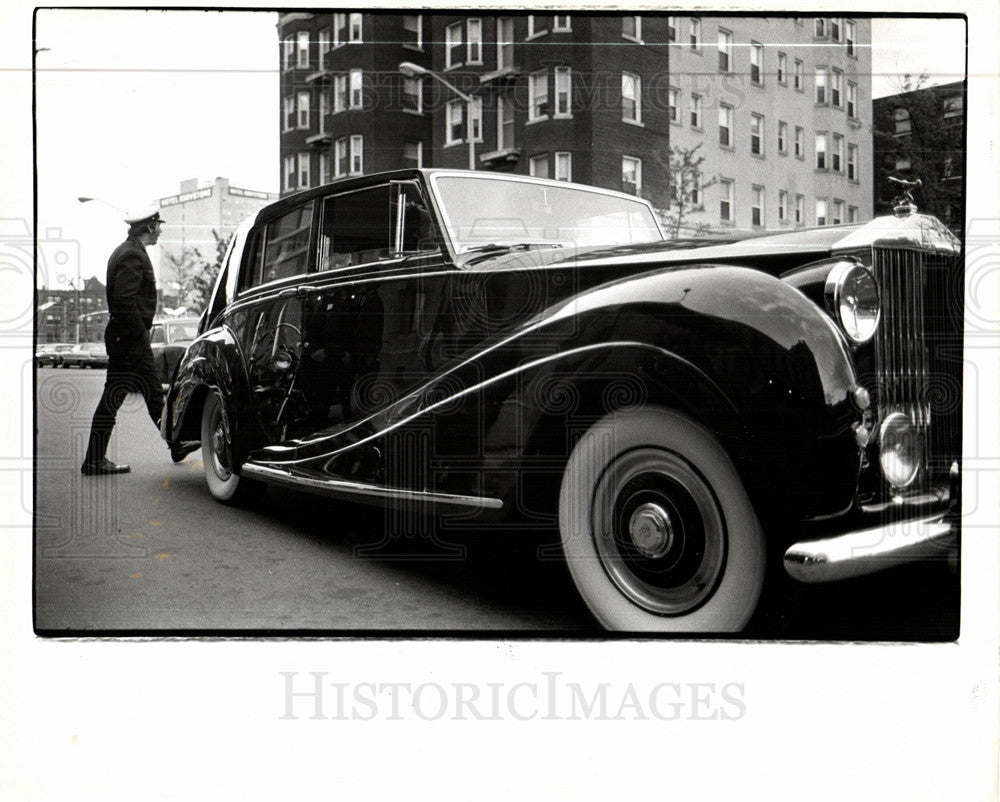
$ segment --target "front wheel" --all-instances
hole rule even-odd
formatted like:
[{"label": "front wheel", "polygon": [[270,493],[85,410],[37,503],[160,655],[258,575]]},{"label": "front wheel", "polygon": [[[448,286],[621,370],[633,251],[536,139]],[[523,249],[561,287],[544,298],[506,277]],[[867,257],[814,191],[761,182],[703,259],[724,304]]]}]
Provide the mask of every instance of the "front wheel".
[{"label": "front wheel", "polygon": [[231,448],[224,418],[221,399],[214,393],[210,393],[206,399],[203,410],[201,427],[202,456],[207,484],[212,497],[221,502],[234,505],[243,504],[258,496],[264,489],[263,483],[242,477],[235,473]]},{"label": "front wheel", "polygon": [[762,529],[731,460],[712,435],[694,420],[665,409],[645,408],[606,416],[585,433],[569,457],[560,492],[559,525],[564,553],[574,582],[588,607],[603,626],[612,630],[689,633],[739,632],[748,623],[759,598],[765,574],[765,545]]}]

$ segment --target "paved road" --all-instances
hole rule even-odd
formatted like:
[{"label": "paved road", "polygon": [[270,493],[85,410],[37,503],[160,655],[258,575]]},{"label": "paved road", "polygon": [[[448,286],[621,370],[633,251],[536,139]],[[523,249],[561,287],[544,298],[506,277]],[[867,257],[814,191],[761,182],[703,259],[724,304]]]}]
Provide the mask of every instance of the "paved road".
[{"label": "paved road", "polygon": [[[175,466],[137,396],[130,397],[122,411],[109,456],[132,466],[132,473],[117,477],[82,477],[79,473],[91,416],[103,384],[104,371],[40,369],[37,384],[36,561],[36,628],[43,631],[333,631],[377,633],[413,631],[464,634],[480,631],[602,636],[579,599],[561,561],[536,559],[543,537],[446,531],[386,540],[387,512],[272,488],[250,510],[221,506],[208,497],[198,452]],[[880,577],[829,588],[802,588],[788,582],[775,588],[746,634],[760,638],[951,639],[957,634],[957,581],[944,564],[896,570]],[[390,531],[401,531],[399,520],[390,520]]]}]

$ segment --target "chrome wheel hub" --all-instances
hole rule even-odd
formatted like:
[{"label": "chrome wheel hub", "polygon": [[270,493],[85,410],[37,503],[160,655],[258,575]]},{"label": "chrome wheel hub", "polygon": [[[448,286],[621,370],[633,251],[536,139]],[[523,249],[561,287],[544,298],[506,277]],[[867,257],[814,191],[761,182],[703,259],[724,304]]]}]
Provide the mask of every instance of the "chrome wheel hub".
[{"label": "chrome wheel hub", "polygon": [[650,559],[658,559],[664,557],[668,552],[674,540],[674,531],[670,516],[661,506],[655,503],[644,503],[633,512],[629,522],[629,533],[635,545],[642,555]]}]

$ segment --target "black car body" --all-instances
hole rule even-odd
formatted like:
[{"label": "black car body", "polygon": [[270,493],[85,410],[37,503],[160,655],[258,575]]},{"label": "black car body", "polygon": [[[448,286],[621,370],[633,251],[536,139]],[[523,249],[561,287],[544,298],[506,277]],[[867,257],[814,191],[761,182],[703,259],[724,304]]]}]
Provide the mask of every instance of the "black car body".
[{"label": "black car body", "polygon": [[163,384],[168,386],[176,367],[187,347],[197,336],[200,319],[196,317],[160,318],[154,321],[150,334],[151,350]]},{"label": "black car body", "polygon": [[819,582],[870,573],[908,560],[941,558],[957,548],[958,461],[961,438],[962,273],[959,242],[936,220],[909,212],[871,222],[726,241],[665,241],[650,205],[634,197],[558,182],[477,172],[413,170],[347,180],[288,197],[263,209],[236,233],[197,338],[177,368],[161,430],[169,443],[201,439],[209,489],[220,501],[240,501],[272,482],[342,498],[454,511],[491,528],[557,525],[568,567],[582,596],[601,623],[614,630],[738,631],[754,612],[771,554],[795,580]]}]

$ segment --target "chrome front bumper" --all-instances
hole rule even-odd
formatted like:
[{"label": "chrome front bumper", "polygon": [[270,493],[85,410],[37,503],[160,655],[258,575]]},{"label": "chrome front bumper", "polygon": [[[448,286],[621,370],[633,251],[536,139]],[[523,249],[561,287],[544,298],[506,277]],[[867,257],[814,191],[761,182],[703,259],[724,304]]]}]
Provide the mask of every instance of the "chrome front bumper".
[{"label": "chrome front bumper", "polygon": [[897,565],[918,560],[943,558],[956,549],[958,542],[958,523],[953,514],[943,512],[932,515],[899,521],[847,533],[824,539],[796,543],[786,550],[784,557],[784,569],[793,578],[804,583],[819,583],[839,580],[871,574]]}]

